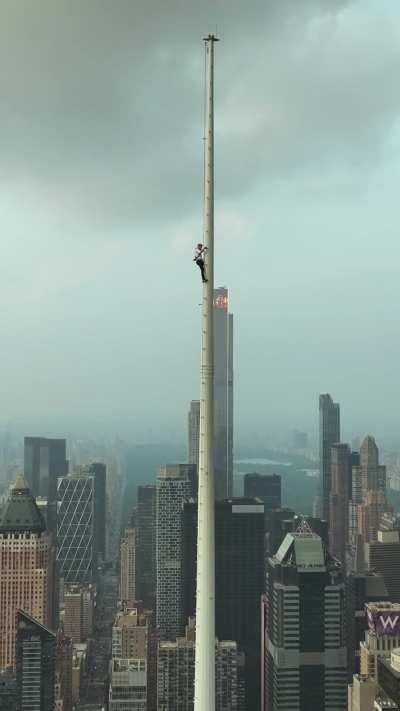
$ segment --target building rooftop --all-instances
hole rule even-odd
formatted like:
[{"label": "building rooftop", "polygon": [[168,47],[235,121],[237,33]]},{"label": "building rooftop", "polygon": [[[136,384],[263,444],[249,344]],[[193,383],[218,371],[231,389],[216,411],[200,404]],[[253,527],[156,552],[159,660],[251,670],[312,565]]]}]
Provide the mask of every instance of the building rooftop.
[{"label": "building rooftop", "polygon": [[46,531],[46,526],[42,515],[28,487],[22,474],[18,474],[14,485],[11,490],[10,495],[3,508],[0,515],[0,533],[5,532],[26,532],[40,533]]}]

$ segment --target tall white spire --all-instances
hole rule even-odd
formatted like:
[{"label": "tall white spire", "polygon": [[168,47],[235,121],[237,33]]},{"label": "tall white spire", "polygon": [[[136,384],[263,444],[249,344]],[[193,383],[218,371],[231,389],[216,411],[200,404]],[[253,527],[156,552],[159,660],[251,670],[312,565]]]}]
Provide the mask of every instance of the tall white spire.
[{"label": "tall white spire", "polygon": [[215,555],[214,490],[214,370],[213,327],[214,255],[214,44],[217,39],[214,35],[209,35],[205,40],[206,64],[206,86],[204,169],[204,235],[203,242],[207,249],[205,261],[207,282],[203,286],[201,359],[200,424],[198,494],[197,574],[196,591],[196,637],[195,660],[195,688],[194,711],[215,711]]}]

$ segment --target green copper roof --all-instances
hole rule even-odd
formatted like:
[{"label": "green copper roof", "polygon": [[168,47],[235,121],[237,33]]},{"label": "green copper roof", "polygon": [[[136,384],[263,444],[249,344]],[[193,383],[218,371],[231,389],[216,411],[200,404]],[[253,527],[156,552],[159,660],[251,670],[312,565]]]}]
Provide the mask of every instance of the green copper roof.
[{"label": "green copper roof", "polygon": [[39,533],[46,531],[46,526],[43,518],[37,506],[34,498],[30,493],[29,489],[22,475],[18,474],[14,487],[11,491],[9,499],[5,504],[0,514],[0,533],[9,532],[30,532]]}]

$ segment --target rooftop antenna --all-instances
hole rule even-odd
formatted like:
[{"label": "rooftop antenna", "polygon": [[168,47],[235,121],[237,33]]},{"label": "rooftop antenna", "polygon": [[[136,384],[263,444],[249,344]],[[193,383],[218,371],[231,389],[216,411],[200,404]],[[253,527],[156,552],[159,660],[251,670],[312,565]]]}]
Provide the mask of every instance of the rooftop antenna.
[{"label": "rooftop antenna", "polygon": [[197,558],[196,603],[195,687],[194,694],[194,711],[215,711],[215,580],[214,465],[214,367],[213,324],[214,260],[214,43],[218,41],[216,35],[211,34],[205,38],[206,82],[204,160],[204,232],[203,243],[207,248],[205,259],[207,281],[203,285],[201,358],[200,423],[199,452]]}]

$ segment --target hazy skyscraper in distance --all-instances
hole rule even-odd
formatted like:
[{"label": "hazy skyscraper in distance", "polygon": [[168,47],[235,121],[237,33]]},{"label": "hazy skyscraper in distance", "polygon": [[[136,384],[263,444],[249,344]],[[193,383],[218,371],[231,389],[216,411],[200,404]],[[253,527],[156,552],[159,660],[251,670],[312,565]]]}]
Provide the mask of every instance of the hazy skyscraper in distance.
[{"label": "hazy skyscraper in distance", "polygon": [[37,621],[47,626],[53,626],[54,580],[55,576],[54,555],[51,537],[46,530],[44,521],[22,476],[18,475],[9,499],[3,508],[0,519],[0,669],[14,667],[15,657],[16,625],[16,612],[21,609],[34,616]]},{"label": "hazy skyscraper in distance", "polygon": [[[229,306],[228,291],[225,287],[220,287],[214,290],[214,436],[214,454],[215,498],[220,499],[229,498],[233,493],[233,326],[233,314],[229,313]],[[190,402],[190,409],[188,415],[188,461],[198,467],[199,455],[200,409],[200,401],[194,400]]]},{"label": "hazy skyscraper in distance", "polygon": [[330,505],[329,533],[330,537],[330,551],[336,557],[338,557],[344,567],[346,566],[346,546],[348,537],[349,492],[351,488],[351,452],[348,444],[334,444],[331,448],[331,482]]},{"label": "hazy skyscraper in distance", "polygon": [[198,472],[199,454],[199,443],[200,421],[200,400],[193,400],[190,404],[190,409],[188,415],[188,462],[195,465]]},{"label": "hazy skyscraper in distance", "polygon": [[214,438],[214,457],[215,495],[217,499],[223,499],[232,496],[233,488],[233,314],[229,313],[229,306],[228,291],[226,287],[219,287],[214,290]]},{"label": "hazy skyscraper in distance", "polygon": [[66,439],[52,439],[41,437],[24,437],[24,474],[32,495],[36,497],[42,495],[47,497],[47,522],[49,530],[55,533],[56,529],[57,505],[57,478],[68,475],[68,462],[66,458]]},{"label": "hazy skyscraper in distance", "polygon": [[155,610],[156,572],[156,486],[152,485],[138,486],[137,500],[136,523],[137,544],[136,547],[136,578],[137,598],[143,601],[144,605],[150,609]]},{"label": "hazy skyscraper in distance", "polygon": [[334,403],[329,394],[321,394],[319,398],[319,459],[320,467],[319,476],[320,516],[325,520],[329,522],[329,512],[331,485],[331,449],[332,445],[340,442],[340,408],[338,403]]},{"label": "hazy skyscraper in distance", "polygon": [[279,509],[281,506],[281,476],[276,474],[269,475],[269,474],[262,475],[257,473],[249,473],[244,475],[244,497],[258,497],[263,501],[265,510],[274,509]]},{"label": "hazy skyscraper in distance", "polygon": [[19,711],[54,711],[55,682],[56,635],[36,620],[23,611],[18,611],[17,623],[16,657],[17,679],[17,699]]}]

